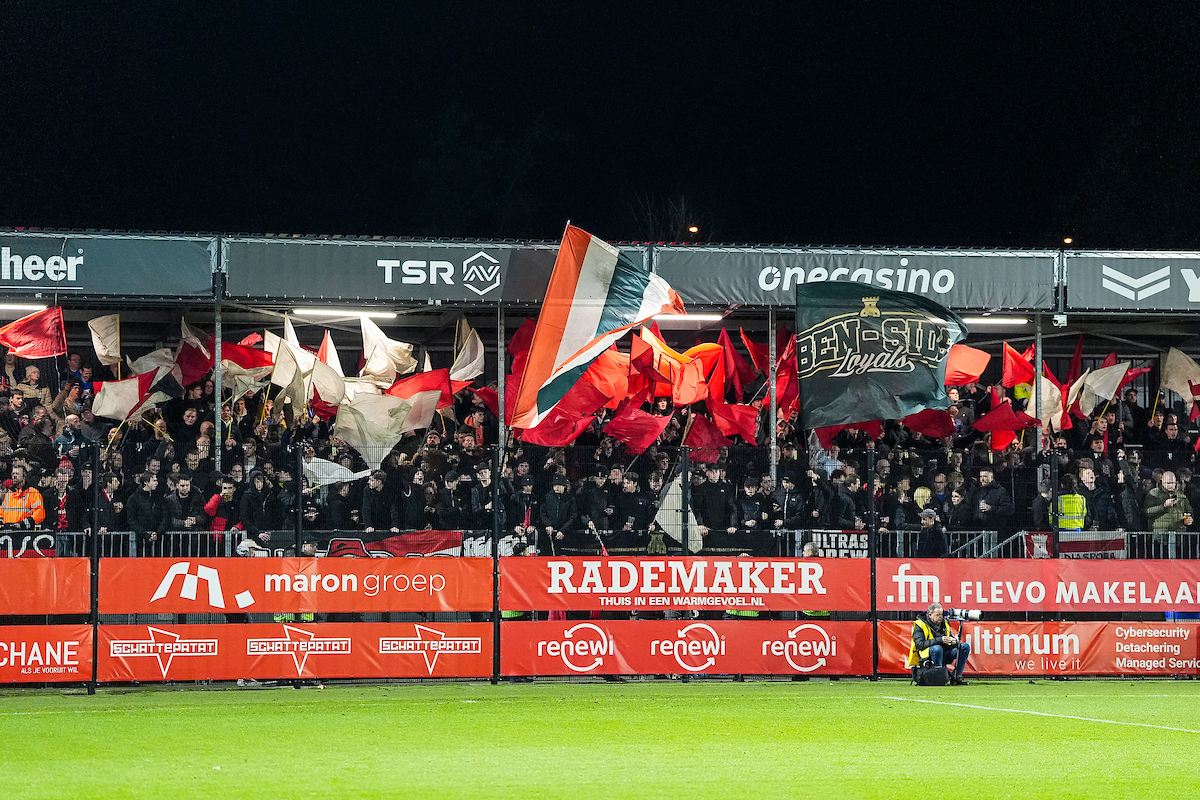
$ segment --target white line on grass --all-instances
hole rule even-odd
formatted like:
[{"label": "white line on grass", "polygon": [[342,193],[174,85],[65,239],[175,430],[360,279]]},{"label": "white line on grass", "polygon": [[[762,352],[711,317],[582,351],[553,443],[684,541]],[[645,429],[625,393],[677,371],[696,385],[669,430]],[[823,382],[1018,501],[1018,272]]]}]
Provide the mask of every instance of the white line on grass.
[{"label": "white line on grass", "polygon": [[973,709],[1005,712],[1090,722],[1148,728],[1189,733],[1200,734],[1200,730],[1133,722],[1102,719],[1018,709],[989,707],[980,705],[894,696],[883,696],[883,699],[917,703],[959,707]]}]

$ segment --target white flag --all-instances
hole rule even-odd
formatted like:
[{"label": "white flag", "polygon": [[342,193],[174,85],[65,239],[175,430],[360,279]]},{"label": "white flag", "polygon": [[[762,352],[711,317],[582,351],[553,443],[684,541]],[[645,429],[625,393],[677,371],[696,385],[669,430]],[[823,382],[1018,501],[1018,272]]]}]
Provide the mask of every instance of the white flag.
[{"label": "white flag", "polygon": [[88,323],[97,359],[100,363],[106,366],[116,366],[121,363],[120,322],[120,314],[113,314],[92,319]]},{"label": "white flag", "polygon": [[462,319],[461,324],[464,335],[461,347],[450,370],[450,376],[452,380],[461,381],[473,380],[484,372],[484,346],[478,334]]},{"label": "white flag", "polygon": [[418,362],[412,357],[413,345],[388,338],[376,324],[366,316],[361,316],[360,321],[363,340],[363,352],[367,362],[359,376],[385,381],[390,385],[394,382],[397,376],[406,374],[415,370]]}]

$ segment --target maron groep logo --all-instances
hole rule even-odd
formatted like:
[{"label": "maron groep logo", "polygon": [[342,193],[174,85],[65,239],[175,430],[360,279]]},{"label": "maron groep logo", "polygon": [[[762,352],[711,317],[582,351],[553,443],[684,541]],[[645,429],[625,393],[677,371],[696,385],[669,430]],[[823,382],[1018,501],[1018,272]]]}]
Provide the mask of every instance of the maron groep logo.
[{"label": "maron groep logo", "polygon": [[499,261],[481,250],[463,262],[462,267],[462,282],[465,287],[478,295],[483,296],[500,286],[501,280],[501,266]]}]

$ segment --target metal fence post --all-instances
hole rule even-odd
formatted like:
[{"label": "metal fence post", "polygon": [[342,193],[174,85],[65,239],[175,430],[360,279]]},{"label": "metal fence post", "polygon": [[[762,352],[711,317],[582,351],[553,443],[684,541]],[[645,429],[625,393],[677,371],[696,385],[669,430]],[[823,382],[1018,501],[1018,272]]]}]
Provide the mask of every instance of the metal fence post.
[{"label": "metal fence post", "polygon": [[296,485],[296,504],[294,525],[295,541],[295,556],[299,558],[302,554],[303,502],[303,478],[304,452],[300,443],[293,438],[290,442],[295,449],[295,474],[294,478]]},{"label": "metal fence post", "polygon": [[92,442],[89,446],[91,453],[92,483],[91,542],[90,557],[90,620],[93,638],[92,649],[92,675],[87,687],[87,694],[95,695],[98,682],[99,627],[99,575],[100,553],[99,535],[100,463],[100,449],[98,443]]},{"label": "metal fence post", "polygon": [[879,681],[879,639],[876,576],[877,577],[877,549],[878,526],[876,520],[875,498],[874,493],[875,451],[874,447],[867,447],[865,469],[866,469],[868,546],[870,562],[870,597],[871,607],[870,614],[872,626],[872,681]]},{"label": "metal fence post", "polygon": [[500,611],[499,596],[500,584],[499,561],[499,541],[501,532],[500,501],[500,479],[502,444],[498,442],[492,446],[492,526],[491,547],[492,569],[492,593],[493,605],[492,612],[493,634],[493,662],[490,682],[494,685],[498,683],[500,675]]},{"label": "metal fence post", "polygon": [[691,499],[690,484],[691,471],[690,448],[685,446],[680,448],[681,503],[681,520],[680,524],[681,538],[681,547],[680,554],[685,557],[689,555],[689,515]]}]

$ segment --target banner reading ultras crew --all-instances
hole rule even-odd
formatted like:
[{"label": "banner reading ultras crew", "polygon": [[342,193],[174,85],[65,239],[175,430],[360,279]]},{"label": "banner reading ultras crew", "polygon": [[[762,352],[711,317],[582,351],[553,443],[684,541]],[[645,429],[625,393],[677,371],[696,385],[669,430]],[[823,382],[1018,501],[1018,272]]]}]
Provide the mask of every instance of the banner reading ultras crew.
[{"label": "banner reading ultras crew", "polygon": [[1200,611],[1200,562],[1156,560],[994,559],[879,559],[877,565],[878,608],[884,611],[922,609],[934,600],[946,606],[1011,611]]},{"label": "banner reading ultras crew", "polygon": [[92,680],[92,628],[86,625],[30,626],[0,626],[0,684],[62,682],[78,682]]},{"label": "banner reading ultras crew", "polygon": [[102,559],[100,570],[100,613],[309,612],[460,611],[491,611],[491,559],[461,558],[297,559],[293,558],[211,559]]},{"label": "banner reading ultras crew", "polygon": [[492,674],[493,629],[490,623],[325,623],[313,625],[280,623],[237,625],[166,625],[102,626],[100,630],[99,681],[226,680],[240,678],[275,679],[314,678],[484,677]]},{"label": "banner reading ultras crew", "polygon": [[[1165,622],[1051,622],[1045,623],[985,622],[964,623],[963,639],[971,644],[967,673],[993,675],[1094,675],[1127,674],[1172,676],[1200,674],[1200,651],[1197,646],[1200,624]],[[907,622],[879,622],[880,672],[885,673],[904,673],[913,624]],[[958,624],[953,623],[953,631],[957,634]]]},{"label": "banner reading ultras crew", "polygon": [[872,667],[872,634],[870,622],[760,621],[679,621],[656,621],[507,622],[501,626],[501,672],[505,675],[665,674],[817,674],[852,675],[870,674]]},{"label": "banner reading ultras crew", "polygon": [[90,611],[90,575],[88,558],[62,558],[40,559],[0,559],[0,615],[49,614],[84,614]]},{"label": "banner reading ultras crew", "polygon": [[863,560],[809,560],[785,558],[551,558],[502,557],[500,607],[507,610],[722,609],[768,610],[828,610],[861,611],[870,609],[870,563]]}]

